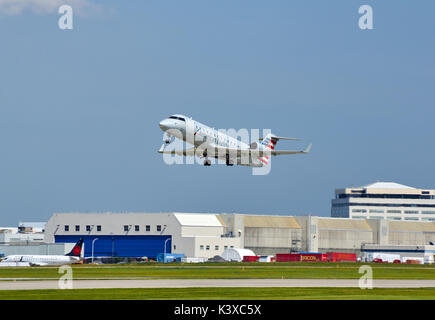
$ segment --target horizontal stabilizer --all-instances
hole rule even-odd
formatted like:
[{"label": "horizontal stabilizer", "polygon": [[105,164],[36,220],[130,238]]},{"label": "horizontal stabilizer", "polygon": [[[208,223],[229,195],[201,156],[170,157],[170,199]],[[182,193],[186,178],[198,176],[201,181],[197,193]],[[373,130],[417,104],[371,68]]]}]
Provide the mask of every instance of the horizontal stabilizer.
[{"label": "horizontal stabilizer", "polygon": [[[274,136],[272,136],[270,137],[276,140],[288,140],[299,141],[302,139],[296,138],[280,137]],[[259,140],[264,140],[264,138],[260,138]]]},{"label": "horizontal stabilizer", "polygon": [[282,155],[299,154],[306,154],[310,152],[312,145],[311,143],[305,150],[299,150],[301,151],[293,150],[273,150],[270,152],[273,156]]}]

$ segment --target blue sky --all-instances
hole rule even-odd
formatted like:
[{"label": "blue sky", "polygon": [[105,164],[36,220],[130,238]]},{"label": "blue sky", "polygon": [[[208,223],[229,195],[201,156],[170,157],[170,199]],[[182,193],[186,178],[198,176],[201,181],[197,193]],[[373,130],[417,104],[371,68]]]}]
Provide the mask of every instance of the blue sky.
[{"label": "blue sky", "polygon": [[[74,30],[60,30],[57,25],[59,14],[51,7],[38,13],[25,5],[13,16],[0,1],[0,225],[15,225],[19,220],[45,221],[55,212],[132,211],[231,212],[330,216],[330,204],[335,188],[366,184],[376,181],[393,181],[421,188],[435,188],[434,109],[435,57],[433,1],[290,1],[286,0],[184,1],[87,1],[74,18]],[[200,165],[168,166],[157,152],[163,140],[158,121],[174,113],[185,114],[216,128],[271,128],[276,135],[304,138],[302,142],[279,142],[278,149],[302,148],[313,142],[311,154],[274,158],[270,175],[253,177],[250,168]],[[358,7],[364,4],[373,5],[375,30],[359,30],[358,25]]]}]

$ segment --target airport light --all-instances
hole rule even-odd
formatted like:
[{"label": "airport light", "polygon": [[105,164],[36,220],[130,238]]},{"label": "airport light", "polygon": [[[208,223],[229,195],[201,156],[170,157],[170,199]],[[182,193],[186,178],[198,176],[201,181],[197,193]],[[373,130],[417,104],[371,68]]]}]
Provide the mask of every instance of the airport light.
[{"label": "airport light", "polygon": [[98,241],[98,238],[94,238],[96,239],[93,239],[92,244],[92,260],[91,260],[93,264],[94,260],[94,244],[97,239]]},{"label": "airport light", "polygon": [[166,263],[166,245],[167,241],[168,241],[172,238],[167,238],[164,243],[164,263]]}]

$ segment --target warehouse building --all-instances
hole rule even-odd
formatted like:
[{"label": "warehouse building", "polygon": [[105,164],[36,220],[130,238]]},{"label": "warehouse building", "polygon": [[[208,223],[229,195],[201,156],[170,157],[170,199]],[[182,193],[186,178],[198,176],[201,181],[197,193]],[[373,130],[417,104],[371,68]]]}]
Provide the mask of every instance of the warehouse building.
[{"label": "warehouse building", "polygon": [[373,261],[374,258],[384,258],[384,260],[391,260],[388,262],[394,262],[394,260],[402,262],[406,262],[410,260],[415,260],[421,263],[426,263],[433,264],[435,259],[435,245],[374,245],[366,244],[362,246],[361,253],[361,257],[362,261]]},{"label": "warehouse building", "polygon": [[392,182],[378,182],[356,188],[347,188],[335,190],[335,199],[332,200],[331,207],[331,217],[379,219],[413,221],[435,221],[435,190],[427,189],[419,189]]},{"label": "warehouse building", "polygon": [[46,226],[45,242],[73,243],[82,237],[85,241],[85,256],[89,258],[94,250],[94,256],[117,257],[144,257],[153,258],[162,253],[176,253],[191,258],[211,258],[222,253],[226,248],[242,248],[251,250],[257,255],[273,255],[277,253],[306,252],[343,252],[361,254],[361,248],[365,245],[402,245],[423,246],[435,241],[435,222],[398,221],[383,219],[352,219],[309,216],[288,216],[236,214],[164,213],[59,213],[52,216]]},{"label": "warehouse building", "polygon": [[301,221],[297,217],[285,216],[261,215],[229,214],[220,214],[218,216],[224,227],[226,234],[236,234],[240,236],[242,248],[246,248],[252,250],[257,254],[266,255],[272,255],[276,253],[288,253],[289,250],[298,251],[302,249],[302,247],[306,247],[303,233],[305,228],[301,225]]},{"label": "warehouse building", "polygon": [[253,251],[258,255],[266,255],[278,253],[305,252],[340,252],[361,254],[361,247],[366,244],[391,245],[428,245],[435,240],[435,222],[394,221],[375,219],[355,219],[333,218],[310,216],[279,216],[235,214],[221,214],[220,217],[227,233],[238,233],[242,235],[241,240],[242,247]]},{"label": "warehouse building", "polygon": [[46,226],[46,242],[62,243],[67,242],[76,242],[80,237],[84,239],[85,256],[110,257],[146,257],[154,259],[161,253],[172,253],[183,254],[187,257],[198,257],[211,258],[222,253],[227,248],[240,247],[240,235],[226,234],[224,228],[216,214],[166,213],[65,213],[63,214],[55,214],[51,217]]},{"label": "warehouse building", "polygon": [[44,241],[45,222],[19,222],[18,227],[0,227],[0,244],[7,245],[31,245],[43,243]]}]

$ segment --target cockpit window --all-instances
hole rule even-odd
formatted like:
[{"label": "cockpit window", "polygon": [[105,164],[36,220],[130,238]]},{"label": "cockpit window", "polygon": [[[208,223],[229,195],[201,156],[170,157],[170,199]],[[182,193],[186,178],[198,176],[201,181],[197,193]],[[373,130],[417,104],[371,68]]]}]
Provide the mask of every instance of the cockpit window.
[{"label": "cockpit window", "polygon": [[185,122],[185,119],[181,117],[171,116],[168,118],[173,119],[180,120]]}]

